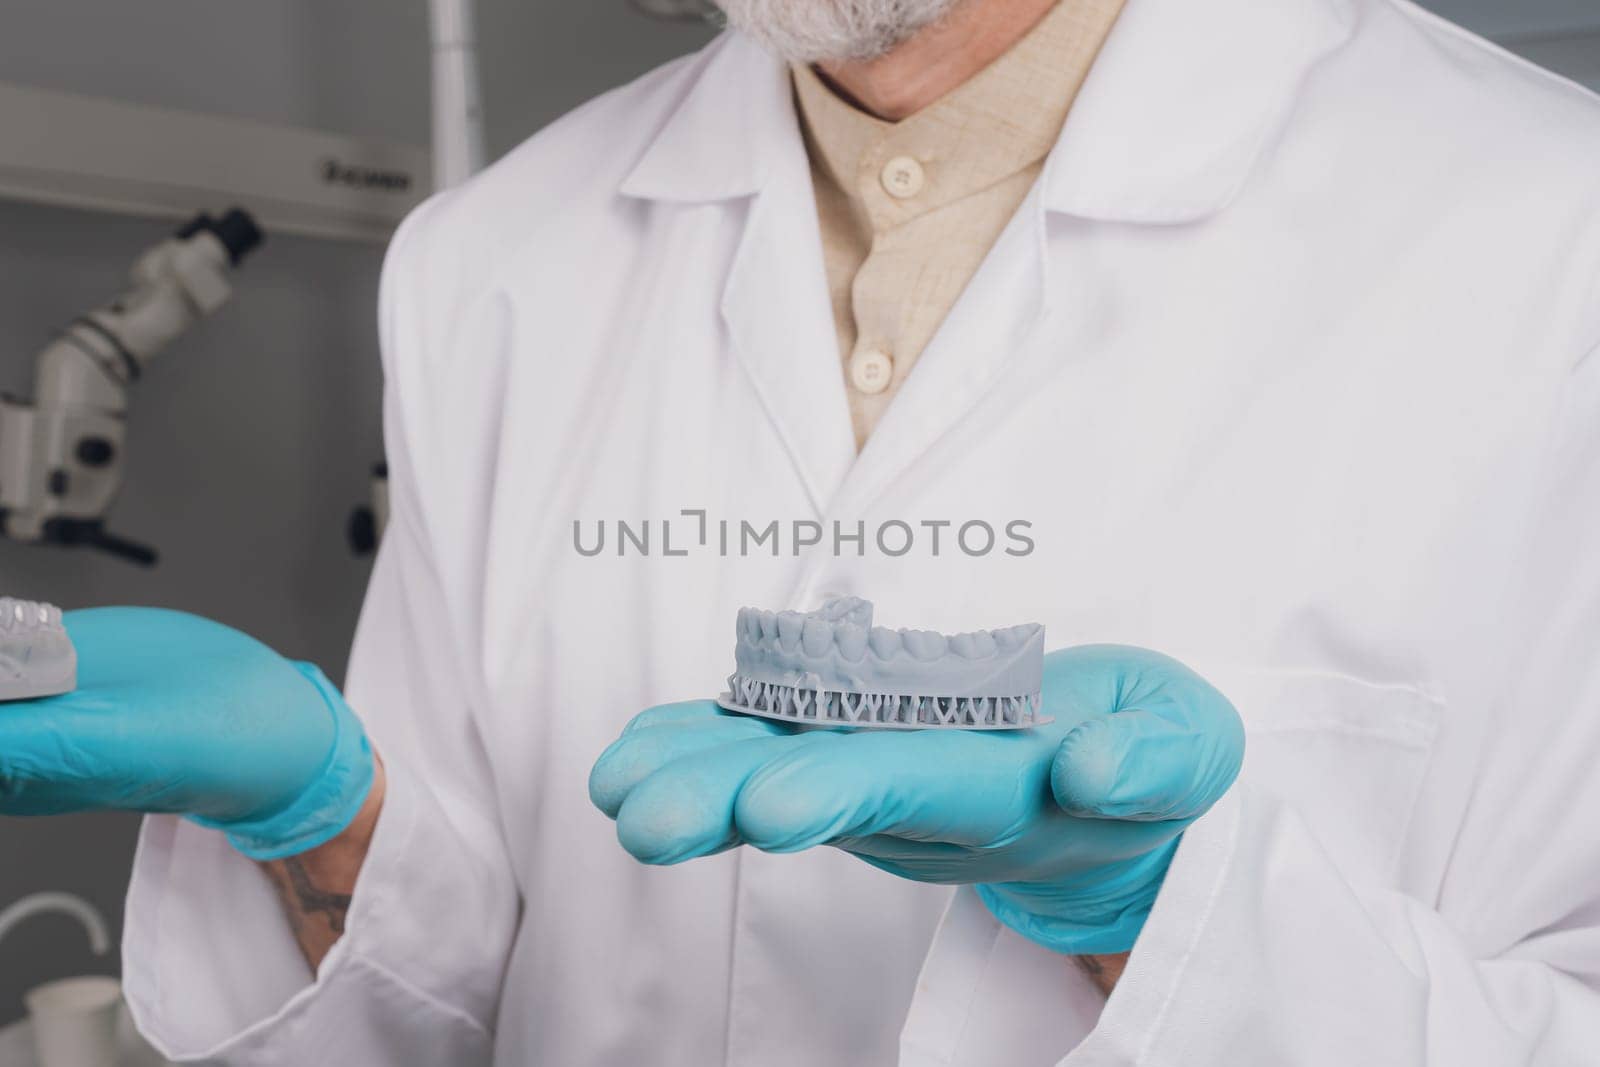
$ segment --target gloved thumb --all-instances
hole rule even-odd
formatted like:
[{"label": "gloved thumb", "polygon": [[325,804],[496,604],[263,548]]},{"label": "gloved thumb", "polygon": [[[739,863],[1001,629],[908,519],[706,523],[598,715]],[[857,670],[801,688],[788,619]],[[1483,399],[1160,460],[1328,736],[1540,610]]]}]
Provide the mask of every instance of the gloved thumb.
[{"label": "gloved thumb", "polygon": [[1135,708],[1087,720],[1069,731],[1059,745],[1052,764],[1051,781],[1055,799],[1064,811],[1077,817],[1150,821],[1195,819],[1219,800],[1236,778],[1243,760],[1244,732],[1235,714],[1205,717],[1212,721],[1197,723],[1184,716]]}]

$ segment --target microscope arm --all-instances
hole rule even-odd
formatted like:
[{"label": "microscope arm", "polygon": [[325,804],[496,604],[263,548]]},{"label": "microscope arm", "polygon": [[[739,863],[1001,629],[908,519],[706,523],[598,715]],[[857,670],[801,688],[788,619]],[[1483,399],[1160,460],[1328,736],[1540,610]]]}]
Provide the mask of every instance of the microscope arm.
[{"label": "microscope arm", "polygon": [[135,264],[127,293],[74,321],[37,357],[33,402],[0,396],[0,532],[16,540],[98,548],[137,563],[154,563],[154,551],[106,532],[104,519],[121,485],[127,390],[151,360],[200,320],[224,305],[230,294],[228,272],[261,240],[261,234],[247,214],[234,210],[218,220],[202,214],[169,239],[146,252]]}]

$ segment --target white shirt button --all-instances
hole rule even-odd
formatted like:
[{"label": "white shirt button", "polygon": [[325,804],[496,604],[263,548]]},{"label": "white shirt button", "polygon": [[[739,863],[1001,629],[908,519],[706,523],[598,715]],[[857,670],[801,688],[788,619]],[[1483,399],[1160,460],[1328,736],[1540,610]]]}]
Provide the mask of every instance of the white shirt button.
[{"label": "white shirt button", "polygon": [[923,189],[926,179],[925,171],[917,160],[908,156],[898,156],[888,161],[881,173],[881,181],[886,191],[892,196],[898,199],[907,199],[915,196]]},{"label": "white shirt button", "polygon": [[893,365],[890,355],[881,349],[868,347],[857,350],[852,356],[849,368],[850,380],[855,389],[864,394],[873,395],[879,394],[888,388],[892,377]]}]

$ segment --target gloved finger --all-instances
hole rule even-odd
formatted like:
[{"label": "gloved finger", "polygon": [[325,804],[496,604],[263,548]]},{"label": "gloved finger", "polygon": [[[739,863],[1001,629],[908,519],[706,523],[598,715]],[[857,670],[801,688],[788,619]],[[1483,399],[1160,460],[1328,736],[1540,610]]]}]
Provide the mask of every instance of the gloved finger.
[{"label": "gloved finger", "polygon": [[1082,722],[1064,736],[1052,762],[1050,780],[1055,799],[1063,810],[1076,817],[1152,821],[1192,819],[1209,809],[1233,783],[1241,766],[1244,745],[1242,724],[1224,700],[1228,715],[1174,715],[1169,707],[1156,710],[1136,708]]},{"label": "gloved finger", "polygon": [[730,717],[728,713],[712,700],[694,700],[655,706],[638,713],[623,729],[624,735],[639,729],[669,723]]},{"label": "gloved finger", "polygon": [[798,851],[841,838],[883,834],[978,847],[996,845],[1014,838],[1048,799],[1047,777],[1052,746],[1028,735],[961,731],[869,732],[830,735],[823,742],[788,750],[749,777],[735,805],[735,822],[745,842],[774,853]]},{"label": "gloved finger", "polygon": [[628,794],[617,817],[617,836],[624,849],[642,862],[661,865],[672,864],[722,851],[739,841],[732,810],[744,782],[764,764],[787,751],[816,744],[823,734],[806,734],[781,734],[747,738],[685,755],[644,780]]},{"label": "gloved finger", "polygon": [[167,781],[139,781],[121,754],[122,738],[141,734],[136,725],[131,729],[118,709],[80,690],[63,696],[7,704],[0,708],[0,815],[49,815],[114,808],[154,811],[179,810],[166,797]]},{"label": "gloved finger", "polygon": [[[61,761],[55,758],[64,748],[60,732],[51,725],[59,716],[71,716],[70,696],[7,703],[0,707],[0,813],[11,815],[56,814],[75,809],[69,804],[43,805],[46,798],[36,795],[36,787],[59,775]],[[47,775],[47,769],[53,766],[59,769],[56,775]]]},{"label": "gloved finger", "polygon": [[[662,715],[652,723],[640,725],[638,719],[602,753],[592,768],[589,783],[590,800],[609,817],[615,819],[629,793],[640,783],[663,767],[692,753],[745,739],[765,737],[783,733],[783,727],[776,722],[747,716],[690,714]],[[662,710],[686,707],[682,705],[672,705]]]}]

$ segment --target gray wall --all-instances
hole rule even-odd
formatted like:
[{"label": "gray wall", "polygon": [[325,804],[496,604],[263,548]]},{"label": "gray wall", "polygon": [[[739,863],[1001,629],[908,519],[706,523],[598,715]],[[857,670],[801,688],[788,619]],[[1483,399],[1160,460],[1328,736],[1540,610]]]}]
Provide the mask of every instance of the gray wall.
[{"label": "gray wall", "polygon": [[[108,603],[157,604],[205,613],[254,633],[287,653],[341,671],[368,567],[347,552],[342,531],[347,512],[365,496],[365,469],[379,453],[378,376],[373,311],[381,249],[276,237],[239,274],[237,300],[154,366],[135,396],[128,487],[114,517],[123,533],[155,542],[166,555],[160,569],[146,573],[100,557],[0,544],[0,592],[55,600],[69,607]],[[427,134],[426,23],[422,0],[143,0],[0,0],[0,80],[424,143]],[[655,24],[632,14],[620,0],[479,0],[491,148],[501,152],[572,105],[706,39],[704,28]],[[60,322],[114,294],[135,252],[162,236],[165,227],[136,220],[0,202],[0,390],[26,391],[32,354]],[[128,818],[92,816],[46,822],[0,821],[0,906],[38,888],[80,891],[117,918],[136,825]],[[1441,0],[1433,5],[1487,32],[1508,36],[1539,60],[1600,82],[1600,13],[1590,0]],[[91,959],[69,926],[42,920],[0,947],[0,1024],[20,1014],[19,991],[48,978],[109,966]]]}]

